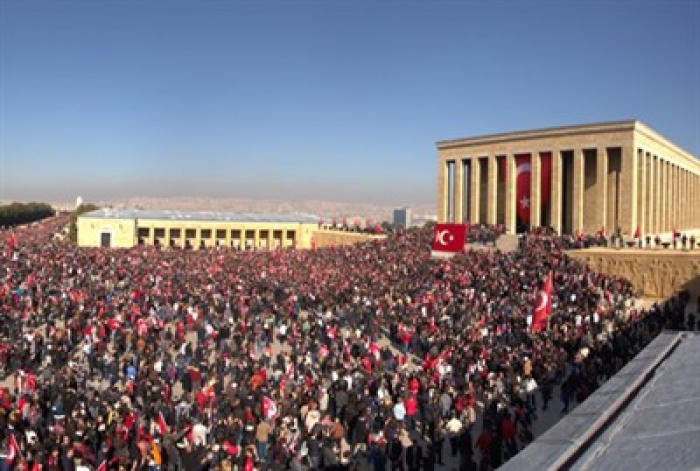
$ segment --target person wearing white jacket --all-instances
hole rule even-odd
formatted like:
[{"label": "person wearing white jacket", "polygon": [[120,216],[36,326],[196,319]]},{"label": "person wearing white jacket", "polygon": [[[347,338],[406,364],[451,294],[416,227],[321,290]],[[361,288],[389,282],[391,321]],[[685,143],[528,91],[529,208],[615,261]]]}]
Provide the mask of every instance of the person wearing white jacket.
[{"label": "person wearing white jacket", "polygon": [[535,393],[538,388],[538,385],[534,378],[528,375],[525,379],[525,388],[527,400],[527,405],[529,409],[533,412],[537,410],[536,402],[536,398]]}]

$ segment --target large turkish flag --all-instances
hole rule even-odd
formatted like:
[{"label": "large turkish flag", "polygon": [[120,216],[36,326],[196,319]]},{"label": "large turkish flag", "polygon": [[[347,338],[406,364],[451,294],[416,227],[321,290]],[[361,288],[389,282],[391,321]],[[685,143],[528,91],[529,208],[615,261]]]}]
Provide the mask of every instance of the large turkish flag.
[{"label": "large turkish flag", "polygon": [[537,293],[536,302],[532,319],[531,331],[534,333],[544,330],[546,330],[549,317],[551,313],[552,307],[551,295],[552,291],[552,274],[550,273],[546,280],[543,288]]},{"label": "large turkish flag", "polygon": [[531,159],[530,154],[521,154],[515,156],[516,164],[516,205],[517,209],[516,213],[521,223],[529,226],[530,220],[531,196]]},{"label": "large turkish flag", "polygon": [[434,236],[432,246],[432,250],[438,252],[449,252],[454,253],[461,252],[464,248],[466,240],[467,224],[436,224],[434,231]]}]

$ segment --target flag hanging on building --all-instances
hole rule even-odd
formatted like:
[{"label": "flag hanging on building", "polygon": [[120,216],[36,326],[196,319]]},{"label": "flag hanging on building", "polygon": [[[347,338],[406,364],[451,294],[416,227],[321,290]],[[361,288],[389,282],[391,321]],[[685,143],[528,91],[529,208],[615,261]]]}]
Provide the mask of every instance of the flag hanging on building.
[{"label": "flag hanging on building", "polygon": [[457,253],[463,251],[466,240],[467,226],[466,224],[438,224],[435,226],[432,247],[433,252],[442,253]]},{"label": "flag hanging on building", "polygon": [[516,186],[516,213],[518,218],[522,224],[529,225],[530,221],[531,201],[531,159],[530,154],[521,154],[515,156],[516,166],[516,178],[515,182]]},{"label": "flag hanging on building", "polygon": [[551,296],[552,290],[552,274],[550,273],[547,278],[543,287],[538,293],[535,306],[532,320],[531,331],[534,333],[544,330],[546,330],[549,316],[550,316],[552,308]]}]

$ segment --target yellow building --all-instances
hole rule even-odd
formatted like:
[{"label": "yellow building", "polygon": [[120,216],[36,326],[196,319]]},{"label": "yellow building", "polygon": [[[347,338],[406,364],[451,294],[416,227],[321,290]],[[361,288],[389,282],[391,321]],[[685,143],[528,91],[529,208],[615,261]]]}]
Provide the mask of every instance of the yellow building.
[{"label": "yellow building", "polygon": [[214,212],[160,211],[99,209],[82,215],[78,219],[78,245],[84,247],[102,247],[129,248],[140,244],[182,248],[221,247],[249,250],[273,250],[279,248],[311,248],[313,233],[318,230],[317,217],[308,215],[293,215]]},{"label": "yellow building", "polygon": [[503,224],[509,233],[520,232],[537,226],[550,226],[560,233],[595,233],[601,230],[608,234],[618,230],[625,234],[659,234],[700,228],[700,161],[640,121],[631,120],[521,131],[457,139],[438,142],[438,222],[461,222]]}]

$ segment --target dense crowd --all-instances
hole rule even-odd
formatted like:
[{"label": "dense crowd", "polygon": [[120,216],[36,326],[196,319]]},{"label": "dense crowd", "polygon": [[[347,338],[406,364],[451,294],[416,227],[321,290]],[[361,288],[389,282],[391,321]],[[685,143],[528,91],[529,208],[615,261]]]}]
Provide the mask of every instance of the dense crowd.
[{"label": "dense crowd", "polygon": [[[532,440],[531,425],[540,410],[560,406],[563,412],[584,399],[654,337],[664,325],[683,327],[686,294],[646,311],[635,309],[633,288],[627,281],[594,273],[562,252],[568,241],[544,232],[524,237],[517,252],[470,251],[448,261],[429,259],[431,233],[427,230],[400,231],[383,240],[346,247],[268,252],[162,250],[142,247],[127,250],[79,249],[53,237],[66,221],[58,218],[14,231],[13,245],[0,254],[0,364],[6,379],[0,395],[0,469],[87,470],[431,470],[448,461],[461,469],[493,469]],[[549,273],[553,275],[553,310],[547,331],[532,335],[528,330],[537,290]],[[501,228],[475,227],[472,240],[491,241]]]}]

